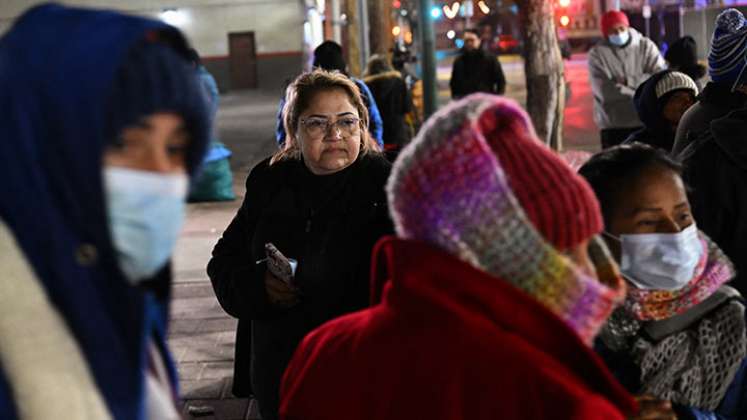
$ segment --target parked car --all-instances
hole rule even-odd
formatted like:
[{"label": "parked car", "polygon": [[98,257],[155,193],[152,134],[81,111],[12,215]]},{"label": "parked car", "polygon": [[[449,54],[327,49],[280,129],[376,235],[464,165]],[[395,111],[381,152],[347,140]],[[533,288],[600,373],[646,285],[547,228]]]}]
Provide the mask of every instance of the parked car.
[{"label": "parked car", "polygon": [[495,53],[500,54],[521,54],[522,50],[522,42],[510,34],[501,34],[495,38],[492,48]]}]

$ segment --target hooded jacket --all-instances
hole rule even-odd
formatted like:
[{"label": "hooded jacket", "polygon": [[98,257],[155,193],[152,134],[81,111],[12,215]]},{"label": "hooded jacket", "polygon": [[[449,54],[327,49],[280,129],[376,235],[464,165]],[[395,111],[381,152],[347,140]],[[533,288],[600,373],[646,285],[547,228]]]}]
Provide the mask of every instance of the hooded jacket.
[{"label": "hooded jacket", "polygon": [[[613,46],[607,39],[603,39],[590,50],[588,57],[589,74],[594,102],[594,121],[600,129],[631,128],[640,126],[641,122],[637,114],[633,101],[633,97],[638,86],[655,73],[665,69],[666,65],[656,45],[633,28],[628,28],[630,39],[627,45],[620,47]],[[618,79],[625,80],[625,84],[617,84]]]},{"label": "hooded jacket", "polygon": [[638,115],[645,127],[633,133],[624,143],[637,142],[642,142],[669,152],[674,144],[675,132],[671,127],[671,124],[663,117],[662,113],[664,105],[656,95],[656,86],[661,79],[671,71],[668,70],[657,73],[644,82],[636,91],[634,98],[634,102]]},{"label": "hooded jacket", "polygon": [[743,133],[747,132],[747,110],[740,109],[712,122],[710,133],[700,137],[681,153],[681,157],[685,167],[683,178],[691,190],[689,197],[693,215],[700,229],[713,239],[734,264],[737,272],[737,278],[731,283],[744,296],[747,292],[747,226],[747,190],[744,186],[747,182],[747,144],[744,140]]},{"label": "hooded jacket", "polygon": [[412,111],[412,102],[405,82],[398,70],[386,72],[367,76],[363,80],[369,87],[375,99],[376,104],[381,112],[381,116],[383,121],[383,140],[385,148],[400,148],[409,140],[405,120],[405,114]]},{"label": "hooded jacket", "polygon": [[[379,243],[374,253],[374,285],[386,282],[382,301],[371,308],[332,321],[308,335],[299,347],[285,374],[282,390],[281,418],[286,420],[343,418],[352,420],[377,419],[487,420],[492,419],[620,419],[636,410],[634,401],[613,378],[598,358],[563,321],[534,299],[506,281],[495,278],[424,242],[387,238]],[[328,399],[334,394],[335,404],[319,403]]]},{"label": "hooded jacket", "polygon": [[731,83],[723,83],[709,82],[697,98],[698,102],[688,109],[682,117],[678,126],[672,152],[675,156],[681,153],[696,139],[701,135],[705,135],[710,130],[712,121],[724,117],[731,112],[747,105],[747,94],[740,92],[732,92]]},{"label": "hooded jacket", "polygon": [[[167,266],[155,280],[166,292],[160,297],[145,289],[131,286],[119,268],[109,233],[102,182],[102,157],[105,147],[114,141],[105,134],[112,118],[124,116],[108,113],[108,96],[129,51],[136,44],[151,37],[168,37],[175,52],[184,57],[185,80],[192,80],[196,86],[190,91],[199,96],[197,80],[188,77],[186,41],[176,29],[161,22],[110,12],[45,5],[27,11],[0,41],[0,170],[3,181],[0,185],[0,217],[12,238],[31,271],[18,270],[19,275],[38,281],[41,299],[27,308],[34,311],[52,308],[70,335],[112,418],[122,420],[141,420],[146,416],[145,372],[148,368],[147,349],[153,344],[160,349],[166,366],[172,367],[165,343],[170,273]],[[14,396],[19,415],[27,414],[28,406],[16,399],[24,397],[12,373],[14,368],[6,364],[13,352],[0,351],[0,410],[13,407]],[[204,108],[184,121],[195,126],[188,152],[190,168],[194,171],[204,153],[209,131]],[[40,394],[66,392],[64,387],[43,388],[54,384],[54,371],[47,371],[48,377],[34,390]],[[29,364],[23,367],[26,375],[40,374],[46,364]],[[176,393],[176,372],[169,368],[172,392]],[[0,412],[0,418],[12,420],[16,416],[9,410]],[[91,418],[61,411],[58,416],[72,418]],[[49,332],[32,330],[33,334],[59,334],[59,330]],[[95,413],[85,412],[88,417],[99,418]],[[76,390],[70,388],[70,399]],[[17,281],[12,276],[6,282]]]}]

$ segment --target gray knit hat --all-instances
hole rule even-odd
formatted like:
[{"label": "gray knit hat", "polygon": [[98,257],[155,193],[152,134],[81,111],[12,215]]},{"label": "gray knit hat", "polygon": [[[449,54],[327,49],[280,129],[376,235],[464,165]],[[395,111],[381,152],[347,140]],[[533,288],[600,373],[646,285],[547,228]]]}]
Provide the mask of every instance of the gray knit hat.
[{"label": "gray knit hat", "polygon": [[693,91],[694,95],[698,96],[698,88],[696,83],[687,75],[683,73],[674,71],[665,74],[657,83],[655,88],[656,98],[659,99],[668,93],[677,90],[682,90],[684,89]]}]

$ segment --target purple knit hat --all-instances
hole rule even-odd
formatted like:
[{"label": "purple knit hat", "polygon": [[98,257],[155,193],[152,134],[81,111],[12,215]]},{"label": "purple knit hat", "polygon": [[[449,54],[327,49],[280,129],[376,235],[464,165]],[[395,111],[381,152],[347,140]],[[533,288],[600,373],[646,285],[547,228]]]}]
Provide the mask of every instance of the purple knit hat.
[{"label": "purple knit hat", "polygon": [[621,277],[610,279],[611,288],[584,274],[557,250],[570,248],[594,237],[602,228],[601,215],[596,198],[587,183],[560,158],[537,140],[528,116],[515,102],[492,95],[474,94],[452,104],[432,116],[412,142],[404,149],[395,163],[387,187],[390,209],[398,236],[428,242],[485,271],[522,289],[565,320],[588,343],[614,308],[624,298],[625,290]]}]

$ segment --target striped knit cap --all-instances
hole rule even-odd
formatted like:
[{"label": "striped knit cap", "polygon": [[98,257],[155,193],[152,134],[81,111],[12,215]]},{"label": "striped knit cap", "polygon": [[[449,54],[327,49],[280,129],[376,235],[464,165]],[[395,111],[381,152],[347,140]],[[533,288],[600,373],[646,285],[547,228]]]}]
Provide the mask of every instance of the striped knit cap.
[{"label": "striped knit cap", "polygon": [[678,90],[691,90],[696,97],[698,93],[698,88],[695,82],[687,75],[683,73],[675,71],[672,71],[665,74],[657,83],[655,87],[655,93],[657,99],[661,98],[668,93]]},{"label": "striped knit cap", "polygon": [[711,79],[715,82],[731,82],[736,83],[747,63],[747,21],[741,12],[736,9],[727,9],[718,15],[708,58],[708,68]]},{"label": "striped knit cap", "polygon": [[[600,209],[591,189],[569,166],[537,140],[527,115],[515,102],[492,95],[474,94],[450,105],[432,116],[395,163],[387,187],[390,209],[399,237],[424,241],[437,246],[478,268],[510,283],[526,292],[567,322],[588,344],[606,319],[625,294],[622,279],[618,276],[609,281],[609,287],[586,275],[558,251],[568,249],[590,239],[602,229]],[[606,263],[614,265],[608,257]]]}]

